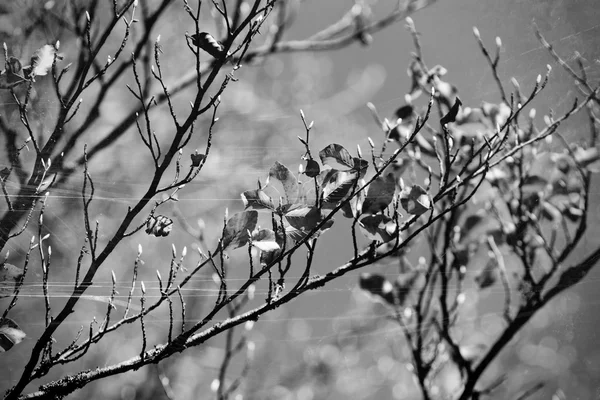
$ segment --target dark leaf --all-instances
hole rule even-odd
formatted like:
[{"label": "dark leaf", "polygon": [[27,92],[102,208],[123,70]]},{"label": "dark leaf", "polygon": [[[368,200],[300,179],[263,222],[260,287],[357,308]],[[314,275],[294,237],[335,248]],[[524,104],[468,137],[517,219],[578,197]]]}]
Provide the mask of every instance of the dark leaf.
[{"label": "dark leaf", "polygon": [[[344,217],[349,218],[353,218],[361,214],[362,214],[362,210],[364,201],[366,196],[365,190],[362,190],[357,193],[346,203],[344,205],[341,210]],[[363,187],[366,183],[362,178],[358,184],[357,188]]]},{"label": "dark leaf", "polygon": [[376,296],[382,299],[389,304],[394,304],[394,287],[391,282],[387,280],[384,276],[377,274],[367,273],[365,272],[360,275],[359,281],[359,285],[361,289],[366,291],[371,295]]},{"label": "dark leaf", "polygon": [[360,158],[354,157],[356,158],[353,158],[354,167],[352,168],[356,171],[359,171],[360,175],[364,176],[368,167],[369,163],[368,161]]},{"label": "dark leaf", "polygon": [[253,232],[256,226],[258,217],[258,212],[254,210],[249,210],[238,213],[234,215],[227,221],[222,240],[222,246],[223,250],[231,246],[232,249],[238,248],[248,243],[248,231]]},{"label": "dark leaf", "polygon": [[205,156],[204,154],[200,154],[196,152],[195,154],[191,154],[192,167],[196,167],[200,166],[200,165],[205,158]]},{"label": "dark leaf", "polygon": [[307,162],[305,169],[305,174],[309,177],[313,178],[319,175],[320,171],[320,167],[318,163],[314,160],[310,158]]},{"label": "dark leaf", "polygon": [[359,222],[359,226],[364,235],[370,240],[373,240],[385,243],[396,238],[398,234],[398,228],[395,222],[388,216],[381,214],[377,214],[375,215],[368,215],[362,218]]},{"label": "dark leaf", "polygon": [[402,306],[417,283],[418,279],[423,275],[418,271],[412,271],[400,274],[396,280],[395,285],[396,296],[398,300],[398,304]]},{"label": "dark leaf", "polygon": [[347,150],[342,146],[338,144],[331,144],[319,152],[319,156],[323,164],[328,165],[335,167],[336,162],[348,168],[349,169],[353,169],[355,166],[355,162],[353,158]]},{"label": "dark leaf", "polygon": [[407,187],[400,195],[401,204],[405,211],[412,215],[417,215],[417,216],[422,214],[431,208],[431,203],[426,191],[422,187],[418,185],[414,185],[410,190]]},{"label": "dark leaf", "polygon": [[454,103],[454,104],[446,115],[445,115],[440,119],[440,123],[443,125],[447,124],[451,122],[455,122],[459,111],[460,107],[462,104],[461,100],[457,97]]},{"label": "dark leaf", "polygon": [[495,236],[502,232],[502,228],[498,220],[484,210],[477,211],[477,213],[469,215],[460,226],[460,230],[461,236],[460,243],[465,244],[487,238],[487,236],[491,234]]},{"label": "dark leaf", "polygon": [[216,40],[213,36],[206,32],[202,32],[200,33],[191,35],[190,37],[193,45],[197,46],[208,53],[212,56],[217,59],[224,57],[224,48],[222,44]]},{"label": "dark leaf", "polygon": [[4,318],[0,320],[0,352],[5,352],[11,349],[15,345],[21,342],[26,336],[26,335],[12,319]]},{"label": "dark leaf", "polygon": [[286,220],[293,228],[309,231],[315,227],[321,220],[321,213],[318,207],[314,207],[302,205],[293,205],[284,215]]},{"label": "dark leaf", "polygon": [[274,210],[275,207],[271,199],[262,189],[257,189],[253,190],[246,191],[241,194],[245,209],[255,209],[253,210],[267,209]]},{"label": "dark leaf", "polygon": [[298,197],[299,188],[297,179],[291,171],[284,165],[276,161],[269,171],[269,179],[273,178],[281,182],[283,186],[284,191],[286,200],[286,204],[290,204],[296,201]]},{"label": "dark leaf", "polygon": [[492,256],[490,258],[482,270],[478,274],[475,278],[475,280],[478,285],[480,289],[484,289],[493,285],[494,285],[498,278],[497,262]]},{"label": "dark leaf", "polygon": [[378,177],[369,185],[367,194],[362,207],[362,213],[375,214],[385,209],[391,202],[393,198],[395,190],[395,180],[393,174],[389,173],[384,177]]},{"label": "dark leaf", "polygon": [[398,118],[402,118],[400,119],[405,120],[413,117],[413,110],[414,110],[412,105],[405,105],[396,110],[395,115]]},{"label": "dark leaf", "polygon": [[12,296],[17,284],[21,279],[23,275],[23,270],[9,263],[5,263],[0,266],[0,298]]},{"label": "dark leaf", "polygon": [[5,180],[10,176],[11,170],[7,167],[6,167],[1,170],[0,171],[0,180],[4,181]]},{"label": "dark leaf", "polygon": [[543,192],[546,188],[548,184],[548,181],[540,176],[534,175],[529,175],[524,178],[521,187],[521,189],[525,195],[536,194],[539,192]]}]

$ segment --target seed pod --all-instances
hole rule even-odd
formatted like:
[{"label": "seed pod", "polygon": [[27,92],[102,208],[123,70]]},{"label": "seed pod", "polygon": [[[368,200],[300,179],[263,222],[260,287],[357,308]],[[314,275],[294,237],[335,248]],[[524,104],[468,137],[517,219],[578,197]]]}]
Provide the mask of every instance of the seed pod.
[{"label": "seed pod", "polygon": [[173,221],[169,218],[164,216],[158,215],[160,216],[151,216],[146,223],[146,227],[145,232],[150,235],[153,235],[157,237],[164,237],[168,236],[172,229]]}]

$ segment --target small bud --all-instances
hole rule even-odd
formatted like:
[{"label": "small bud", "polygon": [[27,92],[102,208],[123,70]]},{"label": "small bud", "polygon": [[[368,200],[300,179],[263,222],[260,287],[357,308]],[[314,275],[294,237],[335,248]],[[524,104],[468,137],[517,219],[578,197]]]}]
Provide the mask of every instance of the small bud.
[{"label": "small bud", "polygon": [[141,288],[142,294],[145,294],[146,293],[146,289],[145,286],[144,281],[141,281]]},{"label": "small bud", "polygon": [[515,88],[519,89],[520,87],[520,86],[517,80],[515,79],[517,78],[512,77],[511,80],[511,82]]},{"label": "small bud", "polygon": [[88,22],[89,23],[91,19],[90,15],[88,11],[85,12],[86,18]]},{"label": "small bud", "polygon": [[157,279],[160,281],[162,281],[162,277],[159,271],[160,270],[156,270]]},{"label": "small bud", "polygon": [[182,258],[184,258],[187,254],[187,246],[184,246],[183,250],[182,248]]},{"label": "small bud", "polygon": [[359,144],[357,144],[357,153],[359,158],[362,158],[362,151]]},{"label": "small bud", "polygon": [[116,283],[116,276],[114,270],[111,270],[111,276],[113,285],[117,284]]},{"label": "small bud", "polygon": [[314,119],[313,122],[312,120],[308,126],[308,130],[312,129],[314,125]]},{"label": "small bud", "polygon": [[547,64],[547,73],[549,74],[552,70],[552,68],[550,64]]},{"label": "small bud", "polygon": [[368,141],[371,148],[374,149],[375,146],[373,140],[369,137],[368,136]]},{"label": "small bud", "polygon": [[479,31],[477,27],[473,27],[473,33],[475,37],[479,40],[481,40],[480,32]]},{"label": "small bud", "polygon": [[220,276],[216,273],[213,273],[212,275],[212,279],[215,284],[220,284],[221,282]]},{"label": "small bud", "polygon": [[156,39],[156,43],[158,44],[160,42],[161,36],[160,34],[159,34]]},{"label": "small bud", "polygon": [[254,325],[254,321],[250,320],[246,322],[244,327],[246,331],[248,331],[252,330]]},{"label": "small bud", "polygon": [[298,169],[298,174],[303,174],[304,172],[304,168],[303,164],[299,164]]},{"label": "small bud", "polygon": [[252,284],[248,287],[247,292],[247,296],[249,300],[253,300],[255,295],[256,287],[254,284]]},{"label": "small bud", "polygon": [[502,42],[500,37],[496,37],[496,44],[498,48],[502,47]]},{"label": "small bud", "polygon": [[58,39],[55,45],[55,49],[58,50],[60,47],[60,42]]},{"label": "small bud", "polygon": [[247,346],[247,355],[248,359],[252,359],[253,358],[256,347],[255,343],[252,341],[248,341]]},{"label": "small bud", "polygon": [[47,249],[48,253],[49,258],[52,254],[52,250],[51,246],[48,246],[48,251]]},{"label": "small bud", "polygon": [[220,385],[220,383],[219,379],[213,379],[213,380],[210,387],[213,392],[215,392],[219,389]]},{"label": "small bud", "polygon": [[463,293],[459,293],[456,299],[456,300],[458,304],[462,304],[464,303],[466,299],[466,295]]},{"label": "small bud", "polygon": [[138,244],[138,256],[141,256],[142,252],[142,245],[140,244]]},{"label": "small bud", "polygon": [[176,256],[176,248],[174,244],[172,244],[172,255],[174,259]]},{"label": "small bud", "polygon": [[542,79],[541,73],[540,75],[539,73],[536,79],[537,84],[540,84]]},{"label": "small bud", "polygon": [[529,113],[529,117],[530,119],[534,119],[536,115],[536,109],[534,108],[532,108]]}]

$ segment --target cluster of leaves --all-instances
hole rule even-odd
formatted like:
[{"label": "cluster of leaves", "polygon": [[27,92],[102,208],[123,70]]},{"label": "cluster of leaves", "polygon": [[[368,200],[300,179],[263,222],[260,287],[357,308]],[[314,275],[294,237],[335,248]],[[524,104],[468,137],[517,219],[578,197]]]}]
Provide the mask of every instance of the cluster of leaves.
[{"label": "cluster of leaves", "polygon": [[[564,265],[584,234],[589,211],[591,175],[597,171],[600,157],[597,129],[598,118],[593,112],[599,101],[583,77],[586,98],[583,104],[577,102],[560,118],[544,117],[544,126],[540,129],[535,122],[536,110],[523,111],[545,86],[550,69],[544,80],[540,75],[531,94],[526,97],[513,77],[514,91],[509,97],[496,75],[501,42],[497,39],[497,56],[492,59],[475,28],[474,33],[494,72],[503,100],[497,104],[485,102],[473,107],[463,106],[456,87],[442,78],[448,72],[442,66],[427,69],[419,51],[407,71],[413,83],[403,105],[395,113],[396,121],[381,121],[374,106],[370,106],[388,141],[408,144],[412,150],[409,162],[429,176],[427,190],[414,185],[401,201],[404,209],[417,215],[432,207],[450,211],[431,225],[426,240],[419,246],[409,243],[389,259],[380,263],[386,266],[398,264],[400,272],[395,279],[389,279],[389,272],[363,272],[358,284],[374,299],[390,307],[396,320],[403,329],[424,399],[442,388],[449,395],[465,400],[475,393],[490,393],[497,385],[475,392],[475,384],[488,365],[519,329],[554,296],[581,280],[598,259],[598,249],[583,262],[569,267]],[[500,284],[506,300],[498,313],[508,326],[490,342],[473,344],[466,337],[455,339],[467,289],[473,287],[482,291]],[[427,131],[410,141],[418,114],[414,101],[423,93],[432,90],[440,111],[440,126],[425,125]],[[569,144],[558,130],[559,124],[580,110],[587,110],[591,124],[589,141]],[[447,386],[436,377],[447,369],[456,371],[454,384]],[[429,197],[433,180],[439,183],[437,194]],[[414,25],[409,20],[408,25],[420,50]],[[388,248],[377,244],[377,253],[384,253]],[[379,244],[388,238],[372,236]],[[408,256],[408,248],[419,251]],[[473,189],[472,195],[466,195],[468,188]],[[478,176],[483,178],[478,182],[472,179]],[[505,257],[516,262],[505,263]],[[502,375],[497,382],[506,381]]]}]

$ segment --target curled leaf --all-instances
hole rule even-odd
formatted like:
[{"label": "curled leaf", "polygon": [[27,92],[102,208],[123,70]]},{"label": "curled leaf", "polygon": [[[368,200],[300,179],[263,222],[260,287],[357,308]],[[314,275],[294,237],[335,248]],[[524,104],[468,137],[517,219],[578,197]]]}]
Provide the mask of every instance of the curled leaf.
[{"label": "curled leaf", "polygon": [[374,215],[368,215],[362,218],[359,222],[359,226],[364,235],[370,240],[386,243],[396,238],[398,234],[398,228],[396,223],[389,217],[383,214],[378,214]]},{"label": "curled leaf", "polygon": [[348,169],[353,169],[355,165],[354,159],[346,149],[342,146],[338,144],[331,144],[319,152],[319,156],[323,164],[328,165],[335,167],[335,163],[340,164]]},{"label": "curled leaf", "polygon": [[443,125],[447,124],[451,122],[455,122],[459,111],[460,107],[462,104],[461,100],[456,96],[455,102],[454,103],[446,115],[445,115],[440,119],[440,123]]},{"label": "curled leaf", "polygon": [[0,321],[0,352],[5,352],[11,349],[15,345],[21,342],[26,336],[25,332],[22,331],[16,323],[12,320],[8,318],[2,318]]},{"label": "curled leaf", "polygon": [[191,154],[192,167],[196,167],[200,166],[200,165],[205,158],[205,156],[204,154],[200,154],[196,152],[197,153]]},{"label": "curled leaf", "polygon": [[244,204],[245,209],[255,209],[253,210],[267,209],[274,210],[275,206],[272,201],[270,197],[261,189],[254,190],[246,191],[241,194],[242,200]]},{"label": "curled leaf", "polygon": [[276,240],[275,234],[272,230],[268,229],[260,229],[259,231],[255,231],[252,235],[252,245],[262,251],[268,252],[280,249],[280,247]]},{"label": "curled leaf", "polygon": [[222,239],[222,246],[223,250],[229,247],[233,249],[241,247],[248,243],[248,231],[253,232],[256,226],[258,218],[258,212],[254,210],[249,210],[234,214],[228,221],[227,221]]},{"label": "curled leaf", "polygon": [[190,37],[192,44],[207,52],[212,56],[217,59],[221,58],[225,55],[224,52],[224,46],[218,41],[210,34],[206,32],[199,32],[201,33],[191,35]]}]

